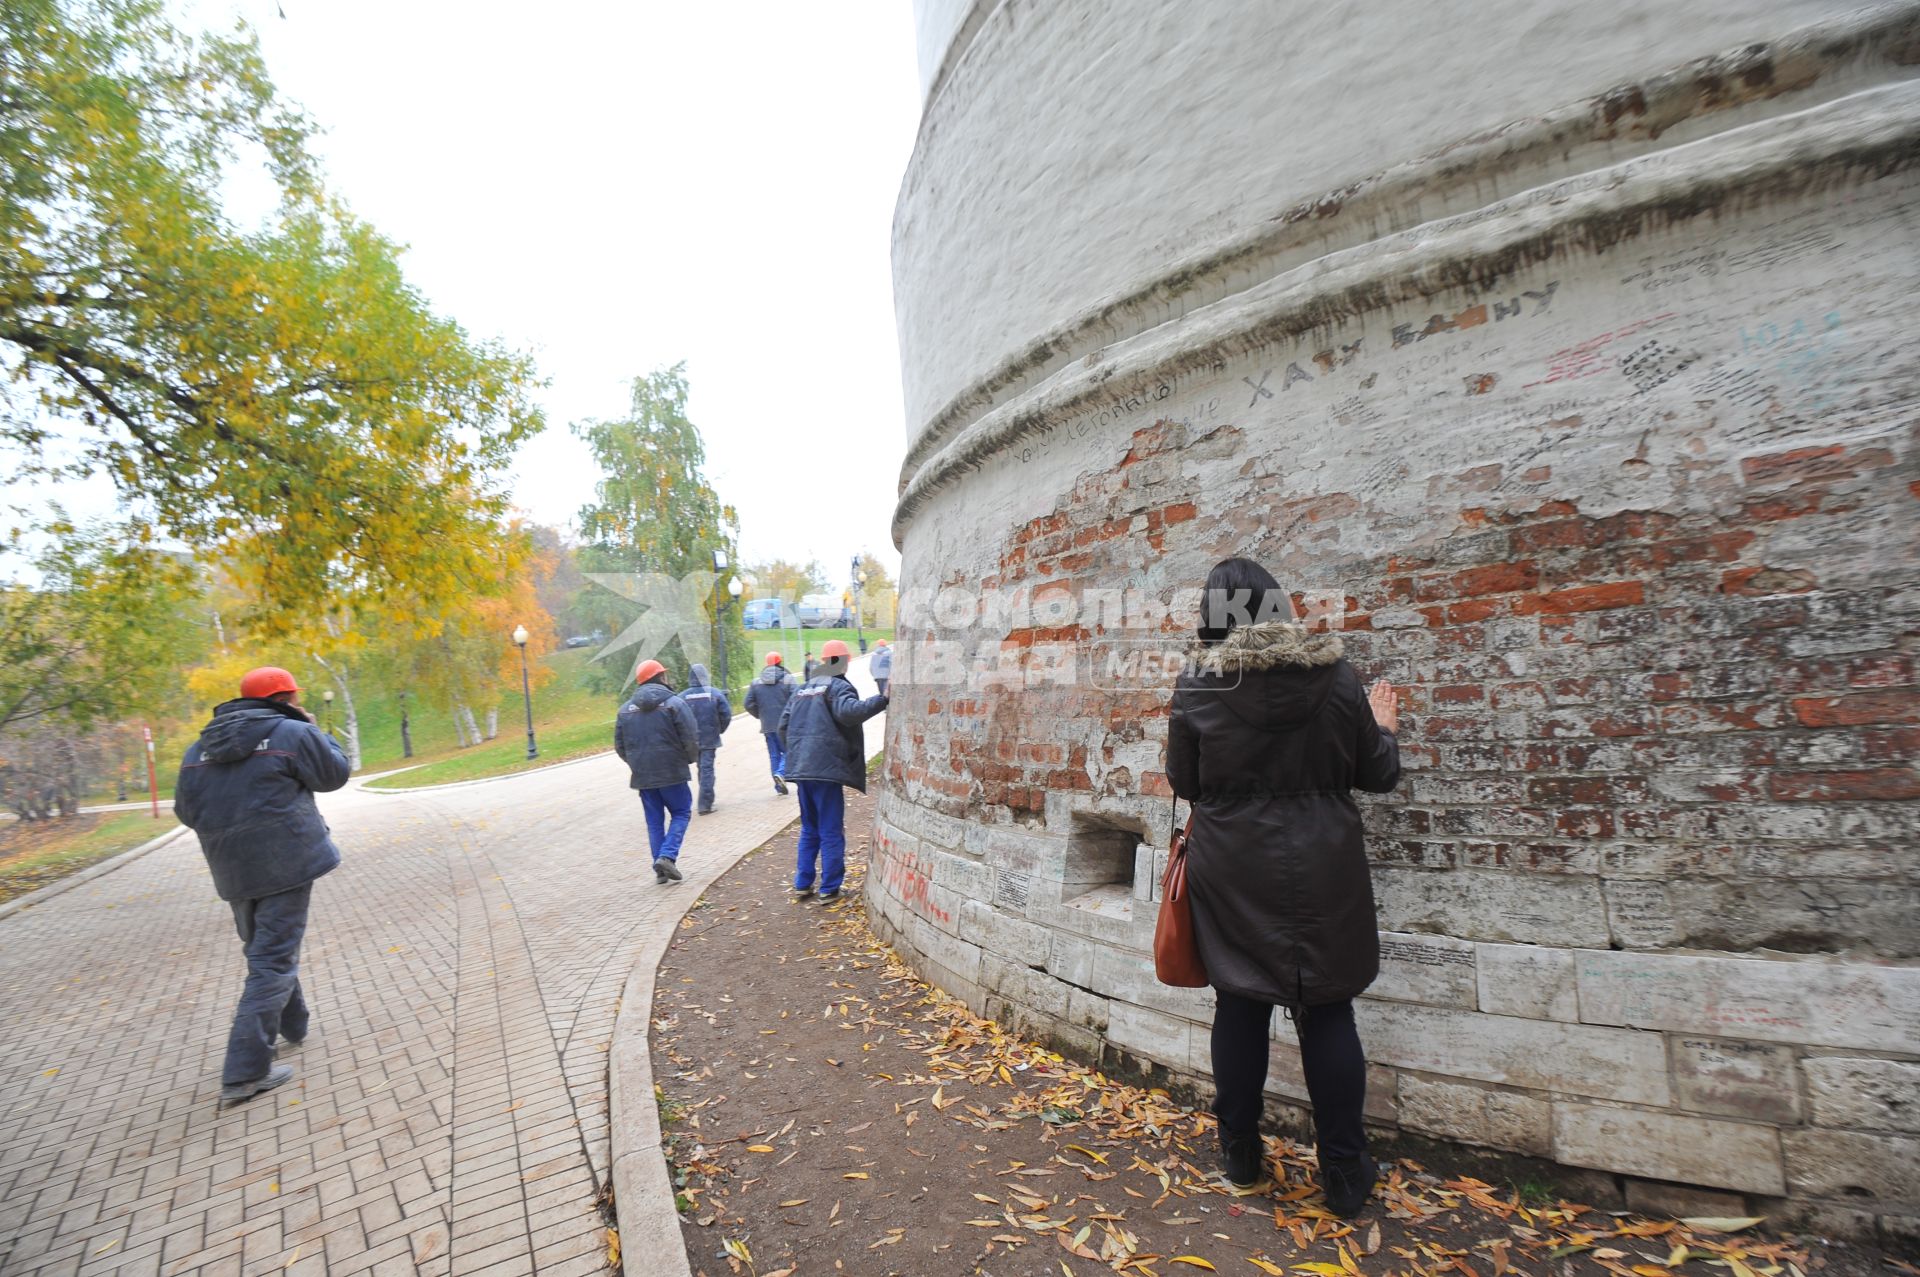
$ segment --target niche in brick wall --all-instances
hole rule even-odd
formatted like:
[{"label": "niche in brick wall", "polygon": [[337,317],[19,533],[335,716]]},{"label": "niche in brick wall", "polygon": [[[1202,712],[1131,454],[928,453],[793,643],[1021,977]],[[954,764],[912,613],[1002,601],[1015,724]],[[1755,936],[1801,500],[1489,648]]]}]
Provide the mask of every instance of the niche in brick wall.
[{"label": "niche in brick wall", "polygon": [[1072,812],[1062,878],[1062,900],[1065,905],[1119,919],[1132,917],[1136,853],[1146,834],[1138,820],[1124,816],[1090,812]]}]

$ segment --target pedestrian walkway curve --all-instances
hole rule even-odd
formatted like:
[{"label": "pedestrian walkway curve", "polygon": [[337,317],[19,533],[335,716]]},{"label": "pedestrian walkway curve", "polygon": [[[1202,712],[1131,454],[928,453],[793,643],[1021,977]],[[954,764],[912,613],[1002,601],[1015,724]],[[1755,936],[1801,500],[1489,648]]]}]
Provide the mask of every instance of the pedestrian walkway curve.
[{"label": "pedestrian walkway curve", "polygon": [[608,1061],[620,996],[638,956],[654,955],[705,885],[795,817],[795,800],[773,795],[755,722],[741,714],[718,757],[720,810],[695,820],[681,861],[689,881],[661,888],[652,875],[639,804],[613,755],[456,789],[379,793],[353,788],[321,799],[346,860],[317,886],[301,975],[315,1013],[311,1039],[282,1057],[298,1070],[293,1084],[223,1112],[215,1101],[227,1022],[244,973],[238,944],[191,836],[0,921],[0,1274],[426,1274],[565,1277],[604,1270],[606,1238],[599,1206],[617,1143],[608,1118]]}]

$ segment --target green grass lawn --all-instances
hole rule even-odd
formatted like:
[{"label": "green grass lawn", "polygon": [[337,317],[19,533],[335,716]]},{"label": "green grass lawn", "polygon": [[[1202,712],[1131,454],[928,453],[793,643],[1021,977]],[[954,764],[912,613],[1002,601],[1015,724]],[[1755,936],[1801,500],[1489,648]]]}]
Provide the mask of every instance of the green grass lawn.
[{"label": "green grass lawn", "polygon": [[[355,689],[362,753],[361,774],[390,770],[397,767],[452,762],[480,754],[492,757],[517,750],[524,755],[525,712],[519,687],[513,687],[500,700],[497,739],[463,750],[459,745],[452,715],[444,707],[426,706],[409,697],[413,757],[404,758],[399,725],[401,702],[396,689],[377,688],[363,683]],[[594,648],[551,653],[544,659],[553,676],[533,693],[536,734],[544,741],[548,733],[563,732],[589,721],[609,724],[617,703],[617,698],[595,695],[580,684],[592,659]],[[161,798],[169,798],[182,754],[204,724],[202,717],[157,730],[156,756]],[[301,697],[323,726],[329,719],[317,685]],[[116,791],[107,789],[88,795],[85,801],[90,806],[116,801]],[[130,802],[146,798],[144,766],[129,791]],[[475,706],[475,714],[484,730],[486,706]],[[337,731],[340,722],[337,704],[331,720]]]},{"label": "green grass lawn", "polygon": [[177,827],[177,821],[164,808],[158,821],[148,811],[88,814],[50,821],[0,823],[0,903],[38,889],[65,876],[133,848]]},{"label": "green grass lawn", "polygon": [[[422,706],[410,697],[410,729],[415,753],[410,760],[402,756],[400,731],[400,699],[394,691],[369,688],[355,695],[359,715],[363,773],[463,757],[512,743],[524,754],[525,714],[520,688],[516,685],[499,702],[498,739],[461,750],[452,716],[444,707]],[[571,727],[596,716],[609,722],[618,704],[613,698],[598,696],[581,686],[581,678],[591,661],[594,648],[550,653],[544,660],[552,675],[545,686],[534,689],[533,704],[536,735]],[[473,707],[484,729],[486,706]],[[319,707],[309,705],[318,716]]]},{"label": "green grass lawn", "polygon": [[527,760],[523,720],[511,734],[503,728],[500,738],[368,784],[368,789],[397,790],[505,775],[611,750],[614,716],[603,708],[599,718],[543,729],[535,722],[539,758]]}]

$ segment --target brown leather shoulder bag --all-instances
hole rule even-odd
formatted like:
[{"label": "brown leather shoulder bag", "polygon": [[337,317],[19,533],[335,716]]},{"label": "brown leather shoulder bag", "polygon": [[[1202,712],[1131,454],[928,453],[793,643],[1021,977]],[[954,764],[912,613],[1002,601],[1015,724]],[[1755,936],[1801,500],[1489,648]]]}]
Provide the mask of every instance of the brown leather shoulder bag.
[{"label": "brown leather shoulder bag", "polygon": [[1196,944],[1186,883],[1187,844],[1192,830],[1191,808],[1186,828],[1172,835],[1154,938],[1155,977],[1162,983],[1174,987],[1196,988],[1207,985],[1208,978]]}]

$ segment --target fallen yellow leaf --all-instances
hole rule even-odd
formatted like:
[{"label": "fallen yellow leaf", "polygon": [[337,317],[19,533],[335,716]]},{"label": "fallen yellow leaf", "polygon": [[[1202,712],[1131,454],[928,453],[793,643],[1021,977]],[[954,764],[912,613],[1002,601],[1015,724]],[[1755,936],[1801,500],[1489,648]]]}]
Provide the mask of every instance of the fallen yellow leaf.
[{"label": "fallen yellow leaf", "polygon": [[843,1174],[842,1178],[850,1180],[866,1180],[871,1177],[865,1172],[853,1172]]},{"label": "fallen yellow leaf", "polygon": [[1687,1217],[1679,1221],[1684,1225],[1698,1229],[1719,1232],[1737,1232],[1763,1223],[1764,1217]]},{"label": "fallen yellow leaf", "polygon": [[1284,1277],[1285,1271],[1284,1269],[1263,1259],[1249,1257],[1248,1262],[1272,1277]]},{"label": "fallen yellow leaf", "polygon": [[1216,1272],[1215,1266],[1208,1261],[1197,1256],[1174,1256],[1169,1262],[1175,1264],[1180,1264]]},{"label": "fallen yellow leaf", "polygon": [[775,1152],[775,1147],[767,1144],[755,1144],[747,1146],[747,1151],[759,1154],[768,1154]]},{"label": "fallen yellow leaf", "polygon": [[807,1203],[811,1199],[803,1198],[801,1199],[793,1199],[780,1202],[779,1207],[786,1208],[796,1207]]}]

